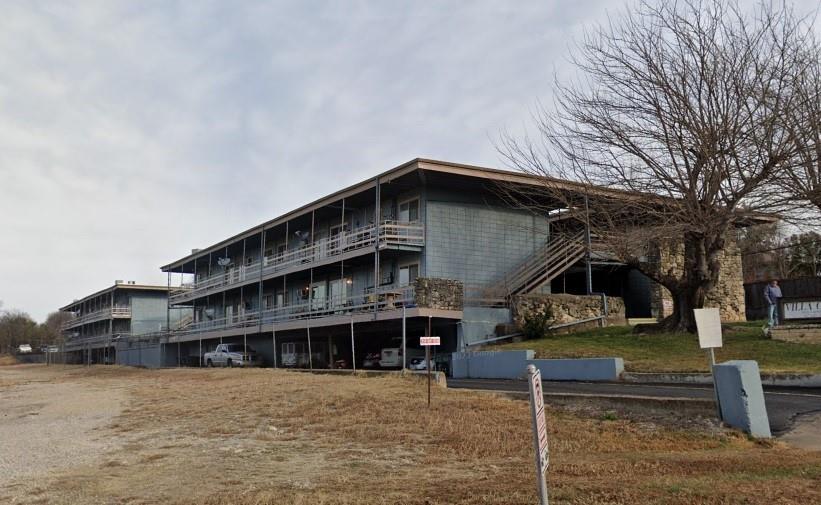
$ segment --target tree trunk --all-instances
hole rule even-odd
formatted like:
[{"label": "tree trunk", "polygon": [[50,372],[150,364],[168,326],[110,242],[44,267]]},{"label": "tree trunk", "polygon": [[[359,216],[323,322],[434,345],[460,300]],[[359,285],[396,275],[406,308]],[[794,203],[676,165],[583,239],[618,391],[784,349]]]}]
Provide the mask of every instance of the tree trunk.
[{"label": "tree trunk", "polygon": [[704,304],[704,290],[699,286],[679,289],[678,292],[673,294],[673,313],[661,321],[658,325],[665,331],[694,333],[697,331],[693,309],[702,308]]}]

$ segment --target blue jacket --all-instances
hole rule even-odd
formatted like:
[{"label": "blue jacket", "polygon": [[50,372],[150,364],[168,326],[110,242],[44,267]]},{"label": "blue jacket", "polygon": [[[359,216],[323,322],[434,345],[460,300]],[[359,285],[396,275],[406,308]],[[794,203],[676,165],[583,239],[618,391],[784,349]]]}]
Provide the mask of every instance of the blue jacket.
[{"label": "blue jacket", "polygon": [[782,293],[779,286],[774,287],[768,284],[764,291],[764,296],[766,300],[769,305],[774,305],[778,303],[778,299],[782,297]]}]

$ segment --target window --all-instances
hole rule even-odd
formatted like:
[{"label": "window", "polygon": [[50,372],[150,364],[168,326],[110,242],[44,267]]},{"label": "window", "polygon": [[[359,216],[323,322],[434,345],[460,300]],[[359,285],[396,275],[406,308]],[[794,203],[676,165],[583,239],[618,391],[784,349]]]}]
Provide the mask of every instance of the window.
[{"label": "window", "polygon": [[400,203],[399,208],[399,221],[406,222],[414,222],[419,220],[419,200],[420,199],[416,198],[411,200]]},{"label": "window", "polygon": [[246,260],[246,265],[249,266],[253,264],[254,257],[247,257]]},{"label": "window", "polygon": [[264,301],[263,305],[266,310],[273,308],[273,295],[269,294],[265,294],[263,299]]},{"label": "window", "polygon": [[407,286],[414,282],[418,276],[419,272],[419,268],[418,264],[414,264],[400,267],[399,274],[399,286]]}]

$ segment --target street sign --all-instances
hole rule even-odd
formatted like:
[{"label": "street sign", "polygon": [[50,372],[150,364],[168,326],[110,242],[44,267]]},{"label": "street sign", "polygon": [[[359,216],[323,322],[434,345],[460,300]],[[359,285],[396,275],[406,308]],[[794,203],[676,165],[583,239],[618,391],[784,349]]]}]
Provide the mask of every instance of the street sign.
[{"label": "street sign", "polygon": [[722,333],[720,316],[720,312],[718,308],[705,308],[701,309],[693,309],[698,333],[700,347],[707,350],[708,358],[713,382],[714,396],[718,420],[723,420],[719,395],[715,377],[714,368],[716,363],[714,349],[722,347]]},{"label": "street sign", "polygon": [[544,393],[542,388],[541,375],[539,370],[532,365],[528,365],[527,369],[529,382],[530,400],[533,435],[534,435],[534,447],[536,451],[535,461],[537,474],[537,482],[540,500],[540,505],[547,505],[548,501],[545,477],[549,462],[548,434],[545,416],[544,401]]},{"label": "street sign", "polygon": [[714,348],[718,348],[722,347],[722,338],[720,312],[718,308],[706,308],[702,309],[694,309],[694,313],[698,332],[700,347],[703,349]]},{"label": "street sign", "polygon": [[420,346],[440,346],[440,336],[424,336],[420,338]]}]

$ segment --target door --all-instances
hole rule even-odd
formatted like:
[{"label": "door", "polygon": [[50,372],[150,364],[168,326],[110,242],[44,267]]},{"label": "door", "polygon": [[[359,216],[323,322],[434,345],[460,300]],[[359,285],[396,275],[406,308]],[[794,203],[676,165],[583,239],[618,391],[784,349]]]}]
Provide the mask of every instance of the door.
[{"label": "door", "polygon": [[407,286],[414,282],[418,275],[418,264],[413,264],[400,267],[399,272],[399,285],[402,287]]},{"label": "door", "polygon": [[415,222],[419,220],[419,199],[417,198],[412,200],[411,200],[400,203],[399,208],[399,221],[404,222]]},{"label": "door", "polygon": [[333,254],[340,251],[345,247],[343,242],[344,238],[344,225],[340,224],[338,225],[330,226],[329,235],[329,254]]},{"label": "door", "polygon": [[342,307],[347,304],[349,296],[349,289],[351,285],[351,279],[336,279],[330,282],[330,298],[329,300],[332,307]]},{"label": "door", "polygon": [[312,287],[311,302],[311,310],[321,310],[327,308],[327,286],[325,281],[319,281],[321,282],[314,283]]}]

